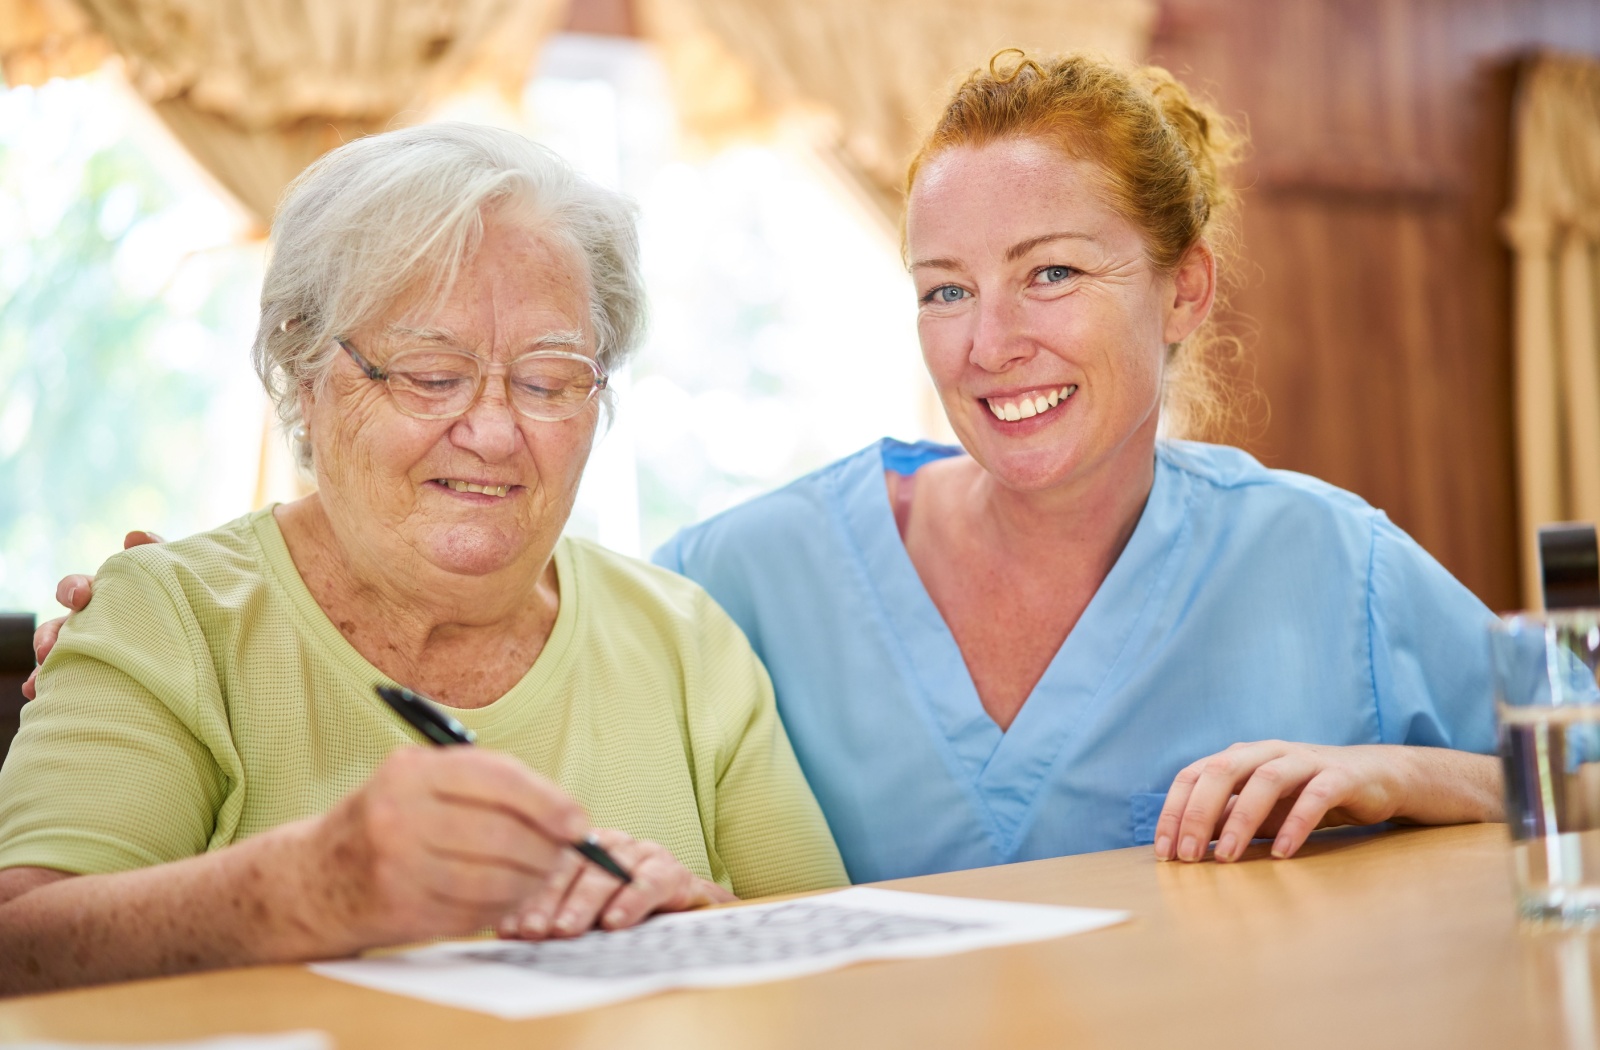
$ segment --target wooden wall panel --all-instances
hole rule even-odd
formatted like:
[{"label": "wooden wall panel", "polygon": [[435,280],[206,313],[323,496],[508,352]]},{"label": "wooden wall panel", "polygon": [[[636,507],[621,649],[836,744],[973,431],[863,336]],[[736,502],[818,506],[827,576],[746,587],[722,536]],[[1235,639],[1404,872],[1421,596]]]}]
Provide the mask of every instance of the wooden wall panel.
[{"label": "wooden wall panel", "polygon": [[1357,492],[1387,512],[1493,608],[1519,604],[1512,420],[1509,260],[1496,225],[1506,201],[1512,71],[1518,58],[1544,47],[1600,54],[1600,1],[1569,0],[1167,0],[1151,56],[1249,124],[1253,152],[1243,171],[1244,237],[1228,324],[1246,335],[1245,369],[1266,405],[1236,437],[1270,465],[1305,471]]}]

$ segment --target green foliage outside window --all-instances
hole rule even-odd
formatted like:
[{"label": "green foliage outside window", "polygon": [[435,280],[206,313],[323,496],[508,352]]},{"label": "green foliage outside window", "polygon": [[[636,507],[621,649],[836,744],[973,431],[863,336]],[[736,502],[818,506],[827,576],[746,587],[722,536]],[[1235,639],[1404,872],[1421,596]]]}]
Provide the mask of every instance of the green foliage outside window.
[{"label": "green foliage outside window", "polygon": [[[249,493],[254,479],[237,477],[254,463],[219,461],[215,411],[235,384],[245,346],[224,348],[244,294],[246,311],[255,280],[252,254],[220,251],[186,259],[170,257],[183,231],[168,229],[184,202],[131,136],[95,128],[49,127],[86,100],[49,97],[107,89],[101,83],[57,82],[37,91],[22,88],[0,93],[0,609],[52,613],[55,580],[68,571],[91,571],[120,545],[123,531],[140,526],[179,535],[220,522],[203,520],[221,493]],[[235,423],[258,435],[260,415]]]}]

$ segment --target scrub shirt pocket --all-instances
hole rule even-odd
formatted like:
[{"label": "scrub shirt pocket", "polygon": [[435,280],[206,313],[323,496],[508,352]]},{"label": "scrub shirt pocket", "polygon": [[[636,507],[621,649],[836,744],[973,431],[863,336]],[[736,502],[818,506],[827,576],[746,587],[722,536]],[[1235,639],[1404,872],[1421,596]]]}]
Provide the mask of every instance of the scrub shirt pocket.
[{"label": "scrub shirt pocket", "polygon": [[1136,793],[1129,796],[1131,822],[1132,846],[1153,845],[1157,822],[1166,798],[1166,793]]}]

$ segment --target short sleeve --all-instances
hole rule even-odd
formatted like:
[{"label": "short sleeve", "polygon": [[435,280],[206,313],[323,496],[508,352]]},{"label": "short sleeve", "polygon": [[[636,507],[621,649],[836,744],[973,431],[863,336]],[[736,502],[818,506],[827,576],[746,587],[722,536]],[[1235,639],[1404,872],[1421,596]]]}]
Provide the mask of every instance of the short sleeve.
[{"label": "short sleeve", "polygon": [[710,758],[715,785],[714,812],[706,822],[713,874],[725,873],[732,892],[743,898],[837,887],[848,882],[840,855],[821,811],[803,775],[777,713],[770,678],[738,628],[708,596],[702,596],[700,657],[702,702],[714,721],[715,754]]},{"label": "short sleeve", "polygon": [[163,863],[207,850],[228,786],[212,748],[201,739],[227,735],[204,698],[216,688],[206,645],[194,618],[149,571],[127,555],[118,555],[101,568],[90,605],[70,618],[40,673],[38,698],[24,706],[20,727],[0,775],[0,867],[40,866],[82,874],[106,873]]},{"label": "short sleeve", "polygon": [[1368,590],[1368,606],[1373,685],[1383,743],[1445,747],[1485,754],[1495,749],[1488,627],[1494,617],[1486,606],[1405,533],[1380,514],[1374,516]]}]

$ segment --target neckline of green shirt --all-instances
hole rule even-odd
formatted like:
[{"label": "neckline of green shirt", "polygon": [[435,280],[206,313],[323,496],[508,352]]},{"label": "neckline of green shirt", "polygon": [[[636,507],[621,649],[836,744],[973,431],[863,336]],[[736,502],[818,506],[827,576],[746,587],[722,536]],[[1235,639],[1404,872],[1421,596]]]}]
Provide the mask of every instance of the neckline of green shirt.
[{"label": "neckline of green shirt", "polygon": [[[573,545],[565,535],[558,540],[554,553],[559,595],[558,612],[550,634],[532,666],[509,691],[485,707],[468,709],[445,706],[455,718],[476,731],[490,730],[503,721],[525,716],[525,709],[538,701],[546,685],[561,673],[577,647],[573,644],[584,624]],[[402,685],[363,657],[336,627],[311,594],[291,556],[273,512],[279,504],[273,504],[248,516],[271,582],[289,604],[301,633],[336,659],[357,680],[369,680],[374,684]],[[388,709],[375,694],[369,693],[363,698],[376,709],[388,713]]]}]

